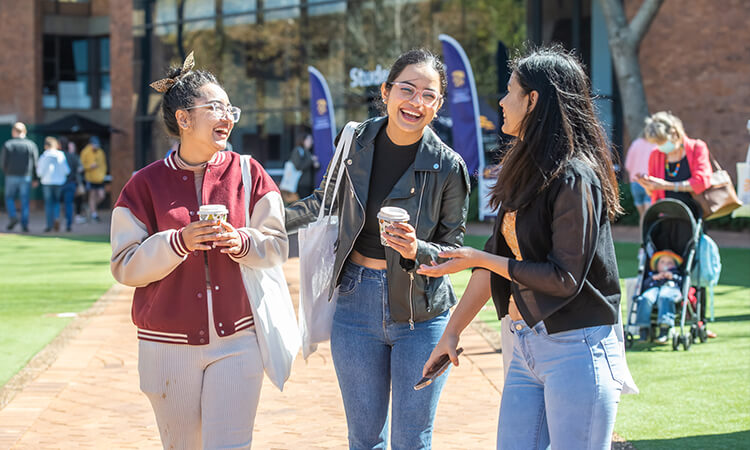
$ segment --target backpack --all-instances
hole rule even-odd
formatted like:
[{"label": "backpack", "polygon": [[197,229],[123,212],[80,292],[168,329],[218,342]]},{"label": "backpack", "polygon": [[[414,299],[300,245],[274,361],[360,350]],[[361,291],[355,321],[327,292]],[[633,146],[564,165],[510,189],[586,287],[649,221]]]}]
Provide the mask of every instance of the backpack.
[{"label": "backpack", "polygon": [[702,234],[697,247],[696,256],[697,261],[692,272],[691,277],[693,280],[693,284],[699,287],[712,287],[718,284],[721,271],[721,263],[719,249],[716,243],[707,234]]}]

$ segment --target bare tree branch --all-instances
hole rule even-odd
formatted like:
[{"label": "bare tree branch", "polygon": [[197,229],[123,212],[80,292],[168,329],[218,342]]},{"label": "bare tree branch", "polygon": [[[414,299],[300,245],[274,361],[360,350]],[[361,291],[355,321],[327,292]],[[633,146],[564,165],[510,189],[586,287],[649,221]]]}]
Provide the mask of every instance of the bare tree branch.
[{"label": "bare tree branch", "polygon": [[644,0],[631,22],[629,26],[634,45],[637,47],[640,43],[649,28],[664,0]]}]

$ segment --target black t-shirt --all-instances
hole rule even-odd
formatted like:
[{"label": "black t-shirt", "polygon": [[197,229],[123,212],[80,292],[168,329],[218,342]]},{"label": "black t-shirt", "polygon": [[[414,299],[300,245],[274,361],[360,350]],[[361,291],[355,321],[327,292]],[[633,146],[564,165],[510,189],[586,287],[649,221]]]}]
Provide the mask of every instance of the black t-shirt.
[{"label": "black t-shirt", "polygon": [[[691,171],[688,162],[687,155],[677,162],[666,162],[665,173],[665,181],[670,182],[682,182],[690,179],[691,175]],[[691,211],[696,220],[702,217],[702,211],[700,205],[694,200],[689,192],[676,192],[668,190],[665,190],[665,197],[679,200],[686,204]]]},{"label": "black t-shirt", "polygon": [[365,221],[364,226],[355,243],[354,250],[367,257],[378,259],[385,259],[385,251],[380,242],[379,226],[377,216],[384,200],[404,173],[414,162],[421,139],[413,144],[405,146],[399,146],[393,143],[386,134],[386,126],[383,126],[376,137],[375,142],[368,198],[365,208]]}]

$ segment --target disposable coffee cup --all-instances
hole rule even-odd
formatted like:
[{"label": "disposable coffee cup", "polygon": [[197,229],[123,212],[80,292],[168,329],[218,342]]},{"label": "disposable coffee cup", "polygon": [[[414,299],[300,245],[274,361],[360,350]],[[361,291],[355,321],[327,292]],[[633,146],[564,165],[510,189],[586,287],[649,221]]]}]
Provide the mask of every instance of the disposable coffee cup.
[{"label": "disposable coffee cup", "polygon": [[397,207],[386,206],[381,208],[377,216],[379,224],[380,237],[380,241],[383,246],[389,246],[383,237],[386,227],[394,223],[408,223],[410,217],[407,211],[401,208]]},{"label": "disposable coffee cup", "polygon": [[198,212],[200,220],[215,220],[226,221],[228,216],[228,209],[224,205],[216,204],[211,205],[201,205]]}]

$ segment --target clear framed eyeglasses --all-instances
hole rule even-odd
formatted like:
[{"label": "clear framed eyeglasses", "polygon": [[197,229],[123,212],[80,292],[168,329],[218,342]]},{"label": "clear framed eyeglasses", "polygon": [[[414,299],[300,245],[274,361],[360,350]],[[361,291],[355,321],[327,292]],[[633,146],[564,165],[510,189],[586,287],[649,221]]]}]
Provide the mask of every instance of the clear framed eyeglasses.
[{"label": "clear framed eyeglasses", "polygon": [[443,96],[433,90],[429,89],[418,90],[416,87],[408,83],[402,82],[392,82],[387,84],[395,88],[395,93],[399,98],[410,101],[416,97],[419,94],[421,100],[424,105],[428,107],[434,106]]},{"label": "clear framed eyeglasses", "polygon": [[200,108],[211,108],[212,114],[218,119],[222,119],[228,115],[233,122],[236,123],[240,120],[241,108],[230,105],[225,105],[219,102],[213,102],[205,104],[190,106],[191,107],[181,108],[184,110],[188,110]]}]

